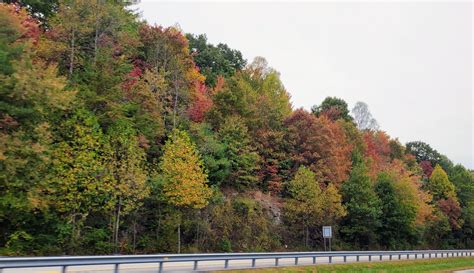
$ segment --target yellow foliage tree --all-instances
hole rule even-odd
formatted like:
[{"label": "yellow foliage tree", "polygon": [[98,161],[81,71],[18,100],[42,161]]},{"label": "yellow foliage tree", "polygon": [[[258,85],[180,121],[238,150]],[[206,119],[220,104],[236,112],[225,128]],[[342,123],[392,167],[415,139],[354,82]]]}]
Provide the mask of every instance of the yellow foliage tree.
[{"label": "yellow foliage tree", "polygon": [[[181,209],[185,208],[200,209],[206,206],[212,194],[212,190],[208,186],[207,174],[203,166],[203,163],[194,144],[190,139],[186,132],[177,129],[173,129],[170,139],[166,143],[164,149],[164,154],[159,165],[159,177],[163,187],[163,192],[166,202]],[[177,226],[178,242],[178,253],[180,253],[181,247],[181,219]]]},{"label": "yellow foliage tree", "polygon": [[160,179],[163,184],[163,191],[168,203],[178,207],[187,207],[195,209],[199,209],[204,207],[208,204],[208,200],[211,196],[212,192],[207,183],[207,174],[204,169],[202,161],[194,145],[186,133],[177,129],[173,129],[171,138],[166,143],[164,149],[164,154],[159,165],[160,175]]}]

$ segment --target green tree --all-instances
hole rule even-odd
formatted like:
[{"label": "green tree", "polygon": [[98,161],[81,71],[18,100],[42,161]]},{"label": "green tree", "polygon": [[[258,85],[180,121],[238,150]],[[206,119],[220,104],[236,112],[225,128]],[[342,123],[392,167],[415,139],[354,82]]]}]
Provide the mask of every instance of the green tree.
[{"label": "green tree", "polygon": [[72,253],[77,248],[83,226],[88,216],[92,213],[106,210],[112,206],[109,202],[112,189],[112,178],[109,173],[107,164],[110,150],[100,128],[96,118],[90,113],[85,110],[79,109],[69,118],[61,124],[57,143],[52,153],[52,165],[51,176],[48,182],[48,197],[49,201],[71,227],[71,237],[67,239],[66,244]]},{"label": "green tree", "polygon": [[118,249],[120,225],[122,216],[126,215],[140,206],[142,200],[149,195],[150,189],[147,183],[147,174],[145,156],[145,152],[139,145],[139,141],[136,132],[128,121],[124,120],[117,120],[107,131],[108,142],[110,143],[111,150],[108,166],[113,179],[112,184],[113,189],[111,199],[114,207],[113,220],[113,240],[116,252]]},{"label": "green tree", "polygon": [[289,194],[291,198],[286,201],[284,209],[284,218],[290,229],[296,228],[302,236],[305,247],[310,247],[310,240],[316,239],[315,234],[319,234],[320,227],[323,225],[336,225],[340,218],[346,214],[346,209],[341,205],[342,198],[333,184],[328,185],[324,191],[321,188],[315,174],[308,168],[301,166],[296,173],[294,178],[290,180],[287,186]]},{"label": "green tree", "polygon": [[304,246],[309,248],[310,232],[310,227],[312,231],[321,224],[324,202],[321,189],[314,173],[306,167],[301,166],[296,173],[294,178],[288,184],[288,191],[291,197],[285,204],[285,217],[291,229],[292,226],[296,226],[303,238]]},{"label": "green tree", "polygon": [[54,63],[46,63],[37,57],[34,46],[39,34],[38,25],[29,17],[24,9],[19,9],[13,5],[0,4],[0,235],[0,245],[5,246],[8,254],[15,255],[26,254],[46,249],[51,245],[57,244],[56,238],[50,235],[53,229],[46,227],[56,225],[54,217],[45,217],[45,213],[48,209],[49,205],[44,195],[46,177],[50,171],[51,146],[53,139],[52,125],[70,106],[75,97],[73,92],[65,90],[66,80],[58,76],[56,67]]},{"label": "green tree", "polygon": [[441,155],[428,144],[420,141],[412,141],[414,142],[410,142],[406,143],[406,148],[407,148],[406,152],[414,155],[416,158],[418,162],[425,161],[429,161],[434,165],[439,162]]},{"label": "green tree", "polygon": [[474,202],[474,173],[468,170],[461,165],[458,164],[452,168],[451,174],[449,175],[449,179],[454,185],[456,189],[456,193],[462,206],[466,206],[470,202]]},{"label": "green tree", "polygon": [[225,184],[242,190],[243,189],[256,186],[258,179],[256,175],[258,170],[258,166],[260,158],[252,146],[250,138],[246,127],[241,118],[235,117],[230,117],[225,120],[217,134],[226,147],[226,151],[225,153],[227,158],[230,162],[230,176],[226,179]]},{"label": "green tree", "polygon": [[213,96],[214,105],[208,115],[208,119],[215,128],[224,123],[225,119],[231,116],[240,116],[249,130],[250,134],[254,136],[258,130],[280,129],[283,121],[291,112],[291,105],[289,100],[289,96],[280,79],[278,72],[269,67],[265,59],[261,57],[257,57],[254,61],[243,70],[227,80],[222,90]]},{"label": "green tree", "polygon": [[193,123],[190,127],[190,132],[194,142],[196,143],[196,147],[199,151],[199,153],[202,157],[205,168],[208,172],[209,184],[219,186],[224,183],[229,176],[231,171],[231,163],[227,155],[226,146],[216,133],[211,130],[211,126],[206,123]]},{"label": "green tree", "polygon": [[227,77],[231,77],[238,71],[242,70],[246,66],[246,61],[242,56],[241,52],[230,48],[225,44],[221,43],[215,46],[207,42],[207,38],[205,34],[196,35],[190,34],[185,34],[189,42],[189,48],[193,55],[194,63],[200,68],[200,72],[206,77],[205,83],[210,86],[215,86],[219,76]]},{"label": "green tree", "polygon": [[414,235],[414,223],[417,213],[416,208],[408,203],[405,203],[403,199],[397,191],[395,184],[397,183],[396,178],[388,173],[380,173],[378,176],[375,190],[381,202],[381,225],[379,228],[378,233],[380,237],[380,244],[388,249],[403,249],[409,246]]},{"label": "green tree", "polygon": [[122,115],[121,110],[123,95],[121,85],[127,78],[133,67],[129,60],[137,56],[140,43],[138,36],[139,24],[136,20],[136,16],[124,7],[125,2],[120,1],[72,0],[60,0],[57,11],[49,21],[51,32],[55,35],[47,35],[39,42],[37,50],[44,59],[57,62],[61,73],[68,76],[69,84],[79,90],[78,95],[84,103],[87,108],[98,115],[100,123],[110,125],[116,117]]},{"label": "green tree", "polygon": [[326,188],[323,193],[323,217],[324,225],[332,225],[334,226],[338,224],[342,217],[346,216],[347,212],[346,208],[342,205],[342,196],[334,184],[330,183]]},{"label": "green tree", "polygon": [[335,97],[326,97],[320,105],[314,105],[312,108],[312,113],[318,116],[322,115],[326,115],[329,119],[334,120],[342,119],[348,121],[352,121],[352,117],[349,115],[349,111],[347,103],[342,99]]},{"label": "green tree", "polygon": [[349,242],[360,248],[367,249],[377,242],[377,231],[380,226],[381,207],[380,200],[374,191],[373,184],[368,175],[368,170],[364,161],[359,155],[355,155],[354,164],[348,181],[342,184],[341,190],[343,197],[343,203],[347,210],[347,215],[342,221],[341,232],[346,242]]},{"label": "green tree", "polygon": [[458,241],[462,243],[464,248],[472,248],[474,245],[474,225],[474,173],[468,170],[461,165],[457,165],[453,167],[449,176],[450,181],[452,181],[455,186],[456,190],[456,194],[459,199],[459,202],[461,206],[461,218],[464,223],[461,228],[460,232],[457,233],[458,237]]}]

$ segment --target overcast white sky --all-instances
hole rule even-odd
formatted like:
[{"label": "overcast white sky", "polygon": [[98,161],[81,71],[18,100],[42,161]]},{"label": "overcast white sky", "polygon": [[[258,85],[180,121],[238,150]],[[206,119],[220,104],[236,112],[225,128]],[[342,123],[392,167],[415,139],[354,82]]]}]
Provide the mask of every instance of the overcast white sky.
[{"label": "overcast white sky", "polygon": [[460,2],[431,2],[425,1],[416,3],[400,2],[274,2],[171,2],[143,0],[136,6],[148,22],[166,26],[179,24],[183,31],[198,34],[205,33],[212,44],[221,42],[241,51],[250,62],[255,56],[264,56],[271,66],[280,72],[282,81],[291,95],[294,108],[302,107],[309,109],[329,95],[346,99],[351,109],[357,100],[366,102],[383,130],[403,143],[414,140],[423,140],[454,161],[474,170],[473,85],[473,5],[470,1]]}]

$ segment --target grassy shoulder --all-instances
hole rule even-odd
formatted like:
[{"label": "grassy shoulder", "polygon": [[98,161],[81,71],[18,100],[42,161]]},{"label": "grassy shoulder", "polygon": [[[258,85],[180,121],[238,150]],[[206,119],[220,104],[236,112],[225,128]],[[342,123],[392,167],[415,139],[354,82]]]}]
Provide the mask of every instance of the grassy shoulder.
[{"label": "grassy shoulder", "polygon": [[331,265],[327,264],[323,264],[315,266],[289,267],[245,270],[236,270],[216,271],[213,273],[268,273],[272,272],[289,273],[311,272],[312,273],[331,273],[335,272],[340,273],[359,272],[363,273],[388,272],[451,272],[454,270],[458,270],[474,268],[474,257],[469,257],[465,258],[460,258],[438,259],[427,260],[405,261],[361,263],[335,264]]}]

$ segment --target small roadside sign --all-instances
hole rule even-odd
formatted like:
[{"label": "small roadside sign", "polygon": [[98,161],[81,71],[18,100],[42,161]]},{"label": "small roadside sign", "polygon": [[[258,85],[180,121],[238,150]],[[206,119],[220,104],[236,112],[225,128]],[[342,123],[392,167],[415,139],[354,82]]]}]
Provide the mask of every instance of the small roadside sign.
[{"label": "small roadside sign", "polygon": [[323,237],[326,238],[332,238],[332,226],[323,226]]}]

